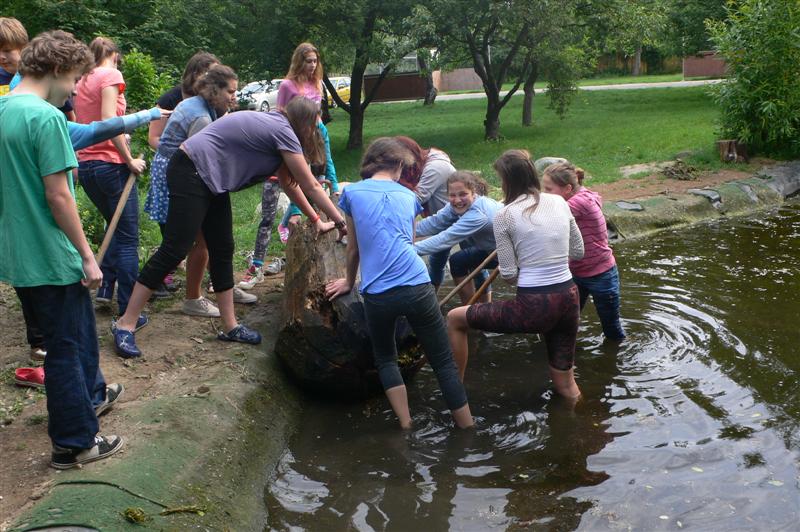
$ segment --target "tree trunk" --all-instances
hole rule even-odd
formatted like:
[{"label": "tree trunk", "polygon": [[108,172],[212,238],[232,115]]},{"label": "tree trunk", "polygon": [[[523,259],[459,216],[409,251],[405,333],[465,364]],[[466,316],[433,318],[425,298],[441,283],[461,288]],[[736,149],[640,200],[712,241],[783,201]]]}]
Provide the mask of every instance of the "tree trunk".
[{"label": "tree trunk", "polygon": [[[344,277],[346,266],[346,247],[336,241],[336,231],[320,235],[309,222],[300,225],[293,231],[286,248],[287,261],[283,288],[283,312],[275,349],[293,377],[312,392],[328,394],[335,399],[364,397],[382,390],[374,364],[372,349],[364,313],[363,300],[357,290],[330,302],[324,295],[325,283],[331,279]],[[426,362],[407,320],[402,319],[397,322],[395,336],[401,373],[404,379],[411,379]]]},{"label": "tree trunk", "polygon": [[532,125],[533,109],[533,102],[535,95],[535,83],[538,77],[538,66],[536,62],[532,62],[531,69],[527,76],[523,87],[524,93],[523,104],[522,125],[528,127]]},{"label": "tree trunk", "polygon": [[[363,133],[364,111],[359,101],[358,104],[351,107],[350,114],[350,123],[347,149],[360,149],[363,145]],[[351,94],[351,106],[352,104],[352,96]]]},{"label": "tree trunk", "polygon": [[425,78],[426,85],[424,103],[425,106],[433,105],[437,96],[438,92],[434,84],[432,72],[429,68],[423,52],[418,51],[417,55],[419,66]]},{"label": "tree trunk", "polygon": [[502,108],[497,104],[493,105],[490,101],[487,105],[486,117],[484,122],[485,130],[485,140],[499,140],[500,136],[500,112]]},{"label": "tree trunk", "polygon": [[363,144],[363,130],[364,110],[362,106],[363,78],[367,65],[365,53],[358,53],[362,51],[357,51],[356,56],[351,74],[351,92],[348,112],[350,116],[350,123],[347,149],[360,149]]},{"label": "tree trunk", "polygon": [[642,46],[638,45],[635,53],[632,74],[634,76],[639,76],[641,73],[641,66]]}]

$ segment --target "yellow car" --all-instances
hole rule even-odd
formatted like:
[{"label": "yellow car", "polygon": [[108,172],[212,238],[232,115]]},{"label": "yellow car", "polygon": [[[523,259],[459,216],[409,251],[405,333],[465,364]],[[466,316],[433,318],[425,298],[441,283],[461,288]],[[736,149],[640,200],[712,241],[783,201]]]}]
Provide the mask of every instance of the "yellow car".
[{"label": "yellow car", "polygon": [[[329,78],[337,93],[344,103],[349,103],[350,99],[350,95],[351,77],[332,77],[334,78]],[[329,93],[327,96],[329,106],[335,107],[335,102]]]}]

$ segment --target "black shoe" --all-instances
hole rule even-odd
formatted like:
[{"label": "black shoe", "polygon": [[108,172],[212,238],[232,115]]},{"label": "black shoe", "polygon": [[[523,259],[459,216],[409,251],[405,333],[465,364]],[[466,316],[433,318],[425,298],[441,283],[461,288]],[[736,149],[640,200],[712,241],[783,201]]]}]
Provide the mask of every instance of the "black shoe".
[{"label": "black shoe", "polygon": [[107,386],[106,389],[107,394],[104,402],[95,407],[95,412],[98,417],[113,407],[114,405],[119,399],[124,392],[124,386],[118,383],[112,383]]},{"label": "black shoe", "polygon": [[51,467],[62,470],[76,467],[79,465],[103,459],[112,455],[119,451],[124,445],[124,440],[120,437],[112,435],[106,436],[98,436],[95,437],[95,445],[88,449],[76,449],[64,448],[54,445],[51,457]]},{"label": "black shoe", "polygon": [[157,299],[163,299],[171,297],[171,292],[169,292],[164,284],[160,283],[158,287],[152,294],[150,300]]}]

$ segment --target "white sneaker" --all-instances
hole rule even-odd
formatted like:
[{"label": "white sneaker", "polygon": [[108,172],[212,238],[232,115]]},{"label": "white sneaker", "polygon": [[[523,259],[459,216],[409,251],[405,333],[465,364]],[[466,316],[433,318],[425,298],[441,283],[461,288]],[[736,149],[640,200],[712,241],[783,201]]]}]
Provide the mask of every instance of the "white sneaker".
[{"label": "white sneaker", "polygon": [[265,267],[265,272],[270,275],[275,275],[281,272],[285,267],[285,263],[286,263],[285,259],[281,258],[275,258]]},{"label": "white sneaker", "polygon": [[233,299],[235,303],[252,304],[257,302],[257,296],[245,292],[241,289],[237,287],[233,287]]},{"label": "white sneaker", "polygon": [[209,300],[201,296],[199,299],[186,299],[183,304],[182,311],[183,313],[191,316],[206,317],[220,317],[219,309]]},{"label": "white sneaker", "polygon": [[250,266],[244,276],[243,280],[238,283],[238,287],[244,290],[249,290],[253,288],[257,284],[264,280],[264,275],[262,269],[263,268]]}]

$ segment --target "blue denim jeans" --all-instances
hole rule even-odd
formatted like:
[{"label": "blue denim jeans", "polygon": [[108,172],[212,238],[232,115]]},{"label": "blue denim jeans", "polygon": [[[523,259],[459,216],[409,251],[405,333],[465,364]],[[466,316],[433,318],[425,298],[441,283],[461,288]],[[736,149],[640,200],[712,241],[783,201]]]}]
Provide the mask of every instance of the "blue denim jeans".
[{"label": "blue denim jeans", "polygon": [[[431,282],[436,288],[440,287],[443,283],[445,266],[450,258],[450,249],[434,253],[428,255],[428,270]],[[475,277],[473,282],[476,290],[480,288],[488,276],[485,270],[481,270]],[[463,244],[459,244],[462,251],[475,248],[470,248]],[[477,267],[483,259],[472,267]],[[451,260],[451,274],[452,272],[452,262]],[[471,271],[463,275],[468,275]]]},{"label": "blue denim jeans", "polygon": [[[102,291],[111,293],[116,281],[117,289],[117,299],[120,315],[124,314],[139,270],[138,247],[139,243],[138,224],[138,196],[135,187],[129,196],[106,254],[100,266],[104,277]],[[96,161],[86,161],[79,164],[79,180],[89,198],[107,222],[111,220],[130,172],[127,165]]]},{"label": "blue denim jeans", "polygon": [[579,289],[581,310],[583,308],[590,294],[591,295],[600,320],[604,334],[607,338],[617,340],[625,338],[625,333],[620,322],[620,285],[618,271],[616,265],[606,271],[593,277],[582,277],[574,276],[573,280]]},{"label": "blue denim jeans", "polygon": [[402,385],[403,381],[397,360],[397,349],[395,337],[397,319],[402,316],[406,317],[422,347],[425,354],[436,375],[442,393],[449,409],[455,410],[464,406],[467,402],[465,390],[459,376],[447,335],[445,323],[433,287],[429,282],[418,286],[400,286],[378,294],[363,293],[365,315],[371,340],[376,367],[384,390]]},{"label": "blue denim jeans", "polygon": [[79,283],[69,285],[16,288],[20,298],[32,311],[41,329],[47,354],[44,364],[48,417],[48,433],[53,443],[65,448],[83,449],[92,447],[99,427],[94,408],[106,400],[106,384],[99,366],[99,352],[94,311],[89,291]]}]

